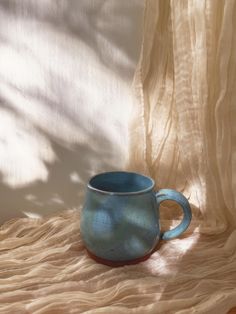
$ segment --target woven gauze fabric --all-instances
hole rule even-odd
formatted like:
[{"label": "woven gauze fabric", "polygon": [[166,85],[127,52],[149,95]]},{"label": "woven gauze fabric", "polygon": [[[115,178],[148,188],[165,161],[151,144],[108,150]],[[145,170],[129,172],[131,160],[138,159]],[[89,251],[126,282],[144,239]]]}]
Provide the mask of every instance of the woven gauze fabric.
[{"label": "woven gauze fabric", "polygon": [[[235,224],[236,220],[235,199],[235,153],[236,137],[234,120],[236,116],[235,106],[236,92],[234,85],[236,75],[236,1],[172,1],[146,1],[142,50],[134,81],[134,85],[137,101],[133,111],[134,121],[131,127],[132,140],[130,169],[143,171],[155,179],[157,188],[174,188],[184,193],[188,198],[193,209],[192,236],[193,243],[182,256],[180,252],[184,245],[184,241],[175,247],[173,242],[165,244],[165,268],[171,282],[165,282],[166,289],[161,296],[166,300],[163,312],[178,312],[177,308],[172,307],[178,300],[182,313],[225,313],[232,305],[231,301],[236,297],[236,261]],[[174,215],[178,218],[179,212],[174,213],[172,204],[167,205],[160,210],[165,223]]]}]

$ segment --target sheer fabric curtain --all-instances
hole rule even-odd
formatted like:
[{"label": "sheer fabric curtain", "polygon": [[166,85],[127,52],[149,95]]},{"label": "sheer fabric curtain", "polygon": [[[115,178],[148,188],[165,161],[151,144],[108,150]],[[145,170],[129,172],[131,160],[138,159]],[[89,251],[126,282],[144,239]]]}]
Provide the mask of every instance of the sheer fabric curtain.
[{"label": "sheer fabric curtain", "polygon": [[135,109],[136,118],[131,130],[132,134],[131,138],[132,146],[131,155],[132,167],[144,170],[154,177],[158,187],[171,187],[179,189],[187,195],[195,210],[195,216],[200,222],[200,231],[209,234],[221,233],[226,230],[229,224],[235,225],[236,220],[235,201],[235,179],[233,175],[235,168],[235,113],[236,91],[235,87],[236,73],[236,4],[235,0],[219,1],[195,1],[191,0],[187,1],[156,1],[148,0],[146,4],[142,50],[140,61],[136,72],[134,84],[137,96],[137,102]]},{"label": "sheer fabric curtain", "polygon": [[[180,241],[165,244],[161,256],[166,261],[159,279],[168,274],[168,282],[162,281],[165,287],[161,299],[165,301],[159,303],[164,311],[187,313],[224,313],[231,307],[236,305],[236,248],[235,169],[236,135],[235,131],[236,105],[236,1],[232,0],[223,1],[211,0],[146,0],[142,50],[134,81],[134,87],[137,101],[134,108],[134,121],[131,127],[131,157],[130,169],[144,171],[155,179],[157,188],[174,188],[181,191],[188,197],[193,209],[194,215],[189,237]],[[174,207],[166,204],[161,213],[165,221],[172,218]]]}]

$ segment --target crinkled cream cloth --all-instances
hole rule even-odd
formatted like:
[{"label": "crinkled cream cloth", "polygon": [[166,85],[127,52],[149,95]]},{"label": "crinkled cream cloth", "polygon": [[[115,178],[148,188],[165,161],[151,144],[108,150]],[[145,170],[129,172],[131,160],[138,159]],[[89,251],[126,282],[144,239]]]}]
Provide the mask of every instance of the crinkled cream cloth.
[{"label": "crinkled cream cloth", "polygon": [[[114,268],[98,264],[87,256],[80,237],[79,218],[80,210],[62,212],[60,215],[42,219],[23,218],[10,221],[4,224],[0,230],[0,313],[20,314],[25,313],[43,314],[50,313],[157,313],[225,313],[236,304],[235,274],[236,260],[236,231],[214,237],[212,242],[210,237],[193,233],[191,229],[182,238],[162,243],[160,248],[146,261],[136,265]],[[223,245],[222,238],[229,237]]]},{"label": "crinkled cream cloth", "polygon": [[[30,219],[18,219],[4,224],[0,231],[0,313],[7,313],[143,313],[208,313],[223,314],[236,305],[236,261],[235,160],[236,46],[236,1],[206,0],[174,0],[146,1],[142,50],[134,82],[137,99],[133,116],[134,120],[130,133],[131,147],[129,169],[150,174],[156,181],[157,187],[175,188],[181,191],[188,197],[193,209],[193,221],[189,230],[180,238],[162,243],[160,248],[146,261],[137,265],[118,268],[112,268],[97,264],[86,255],[80,236],[79,223],[80,210],[63,212],[61,215],[48,218]],[[163,229],[170,227],[170,219],[174,213],[174,207],[170,204],[161,210],[162,214]],[[177,212],[173,224],[178,221],[179,217]]]}]

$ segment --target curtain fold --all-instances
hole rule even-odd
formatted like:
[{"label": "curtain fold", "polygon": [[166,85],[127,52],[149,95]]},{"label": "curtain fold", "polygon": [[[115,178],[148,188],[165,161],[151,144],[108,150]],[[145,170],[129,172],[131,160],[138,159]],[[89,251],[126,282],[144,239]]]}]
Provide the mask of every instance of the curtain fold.
[{"label": "curtain fold", "polygon": [[194,216],[201,232],[209,234],[221,233],[226,230],[229,225],[235,226],[236,219],[233,172],[235,165],[235,159],[233,153],[235,142],[234,124],[236,95],[234,86],[236,71],[236,2],[232,0],[227,1],[167,0],[148,0],[146,4],[145,11],[142,50],[134,81],[134,88],[137,98],[134,110],[134,122],[131,127],[131,169],[144,171],[153,177],[156,181],[157,187],[166,187],[175,188],[183,192],[189,199],[194,211]]},{"label": "curtain fold", "polygon": [[[193,212],[193,220],[187,234],[178,241],[164,243],[156,263],[156,267],[160,259],[166,261],[157,277],[163,284],[157,291],[161,296],[156,313],[225,313],[236,304],[236,210],[235,206],[236,170],[236,129],[235,125],[236,113],[236,31],[236,1],[206,0],[146,0],[143,31],[142,49],[134,80],[134,88],[136,99],[133,111],[133,122],[131,126],[131,145],[129,170],[142,171],[156,179],[156,188],[173,188],[179,190],[189,199]],[[179,221],[180,217],[176,212],[173,203],[165,203],[161,209],[161,223],[164,230]],[[173,224],[173,216],[176,220]]]}]

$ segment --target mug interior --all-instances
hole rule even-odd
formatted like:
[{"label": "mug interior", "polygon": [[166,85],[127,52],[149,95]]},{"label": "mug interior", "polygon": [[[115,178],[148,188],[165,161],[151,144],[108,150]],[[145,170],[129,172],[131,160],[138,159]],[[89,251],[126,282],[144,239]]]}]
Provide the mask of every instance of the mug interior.
[{"label": "mug interior", "polygon": [[131,172],[125,172],[122,171],[118,172],[109,172],[103,173],[96,175],[89,180],[88,188],[105,193],[113,193],[117,194],[146,192],[150,190],[154,187],[154,181],[150,178],[140,174]]}]

